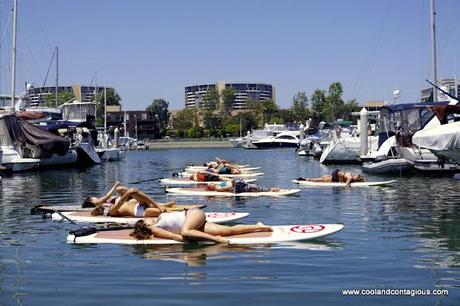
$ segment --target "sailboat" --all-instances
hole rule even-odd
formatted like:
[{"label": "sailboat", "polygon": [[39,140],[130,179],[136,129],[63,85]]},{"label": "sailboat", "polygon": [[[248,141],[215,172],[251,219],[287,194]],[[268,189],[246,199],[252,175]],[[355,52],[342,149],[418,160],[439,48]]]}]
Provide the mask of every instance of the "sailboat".
[{"label": "sailboat", "polygon": [[[106,110],[107,106],[107,89],[108,88],[104,87],[104,129],[102,133],[99,133],[99,137],[100,141],[98,142],[103,145],[98,147],[97,146],[96,151],[102,161],[118,161],[126,158],[126,151],[122,147],[118,147],[118,141],[114,147],[114,143],[109,141],[109,136],[107,133],[107,114]],[[116,128],[115,137],[118,137],[118,128]]]}]

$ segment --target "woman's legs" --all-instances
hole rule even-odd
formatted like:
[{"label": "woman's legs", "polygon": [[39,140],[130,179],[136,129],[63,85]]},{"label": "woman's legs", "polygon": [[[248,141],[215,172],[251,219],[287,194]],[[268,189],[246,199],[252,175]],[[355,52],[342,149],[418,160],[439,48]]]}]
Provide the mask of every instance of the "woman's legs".
[{"label": "woman's legs", "polygon": [[219,236],[208,234],[202,231],[204,227],[206,222],[206,218],[204,212],[200,209],[192,209],[187,211],[187,212],[184,224],[182,226],[180,234],[186,239],[200,239],[209,240],[222,243],[228,243],[228,241]]},{"label": "woman's legs", "polygon": [[305,179],[308,181],[317,182],[332,182],[332,177],[330,175],[327,175],[323,176],[319,178],[309,178]]},{"label": "woman's legs", "polygon": [[272,230],[270,226],[265,225],[261,223],[254,225],[240,225],[228,226],[212,223],[207,221],[204,227],[204,232],[212,235],[219,236],[229,236],[249,233],[265,231],[263,232],[271,232]]}]

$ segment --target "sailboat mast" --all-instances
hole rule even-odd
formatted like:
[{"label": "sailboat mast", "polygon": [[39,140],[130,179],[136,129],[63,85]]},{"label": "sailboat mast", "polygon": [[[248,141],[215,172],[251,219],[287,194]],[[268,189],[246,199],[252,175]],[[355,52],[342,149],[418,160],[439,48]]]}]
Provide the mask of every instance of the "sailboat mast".
[{"label": "sailboat mast", "polygon": [[58,86],[59,82],[58,65],[59,64],[58,59],[58,48],[56,45],[55,49],[56,57],[56,81],[55,98],[55,107],[59,106],[58,105]]},{"label": "sailboat mast", "polygon": [[[432,71],[433,83],[438,86],[437,79],[437,73],[436,52],[436,42],[435,21],[435,14],[436,16],[435,7],[435,0],[430,0],[431,23],[431,30],[432,62]],[[438,100],[438,93],[437,88],[433,87],[433,102],[437,102]]]},{"label": "sailboat mast", "polygon": [[107,103],[107,89],[105,84],[104,89],[104,135],[106,134],[107,126],[106,118],[107,114],[107,109],[106,111]]},{"label": "sailboat mast", "polygon": [[13,34],[12,55],[12,67],[11,94],[11,101],[12,107],[14,110],[15,104],[15,96],[16,76],[16,41],[17,21],[17,0],[14,0],[13,13]]}]

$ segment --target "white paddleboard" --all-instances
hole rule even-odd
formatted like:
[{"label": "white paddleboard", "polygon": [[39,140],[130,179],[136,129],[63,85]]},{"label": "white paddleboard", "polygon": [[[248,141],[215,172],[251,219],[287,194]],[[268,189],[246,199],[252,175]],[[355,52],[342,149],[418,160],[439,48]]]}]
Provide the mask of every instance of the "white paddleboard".
[{"label": "white paddleboard", "polygon": [[[299,241],[313,239],[329,235],[342,230],[344,226],[341,224],[311,224],[307,225],[294,225],[272,226],[273,232],[259,232],[225,237],[232,244],[266,244]],[[67,242],[79,244],[88,243],[106,243],[119,244],[142,245],[151,245],[180,244],[185,243],[173,240],[154,237],[146,240],[137,240],[129,235],[133,229],[124,229],[120,230],[102,231],[85,236],[75,237],[72,233],[67,236]],[[199,243],[210,244],[215,243],[210,241],[199,241]]]},{"label": "white paddleboard", "polygon": [[[330,182],[332,183],[324,182],[316,182],[304,180],[292,180],[294,183],[305,186],[318,187],[347,187],[346,183],[336,182]],[[363,187],[382,186],[392,184],[396,182],[396,180],[390,180],[388,181],[366,182],[358,182],[352,183],[351,182],[350,187]]]},{"label": "white paddleboard", "polygon": [[[252,177],[261,176],[265,173],[259,172],[252,172],[254,173],[249,173],[231,174],[221,174],[211,173],[218,176],[220,176],[230,178],[241,178]],[[189,172],[180,172],[179,175],[182,176],[189,177],[193,174],[197,172],[196,171],[193,171]]]},{"label": "white paddleboard", "polygon": [[[74,212],[78,211],[91,212],[94,208],[95,207],[83,208],[78,205],[40,205],[42,206],[37,206],[32,209],[32,211],[38,212],[49,213],[60,211],[61,212],[67,212],[69,211]],[[178,211],[191,208],[196,205],[178,205],[180,204],[173,206],[169,209]],[[202,208],[206,207],[206,205],[198,205],[198,207]]]},{"label": "white paddleboard", "polygon": [[[212,181],[200,182],[188,179],[189,178],[165,178],[160,180],[160,183],[170,185],[188,185],[207,184],[219,184],[225,181]],[[256,181],[256,179],[245,179],[245,182],[252,182]]]},{"label": "white paddleboard", "polygon": [[294,194],[300,192],[300,189],[282,189],[276,192],[275,191],[261,192],[249,192],[237,193],[227,192],[209,191],[203,188],[166,188],[166,192],[174,194],[185,195],[208,196],[215,196],[232,197],[230,196],[239,197],[248,197],[269,196],[274,197]]},{"label": "white paddleboard", "polygon": [[[208,167],[202,166],[189,166],[184,169],[188,172],[189,171],[199,171],[208,169]],[[260,168],[262,167],[236,167],[243,172],[249,172],[262,169]]]},{"label": "white paddleboard", "polygon": [[[121,217],[99,216],[92,216],[90,212],[75,211],[73,212],[69,212],[53,213],[51,217],[53,221],[68,221],[61,215],[64,215],[71,220],[77,222],[90,222],[94,223],[99,222],[103,223],[107,222],[129,224],[135,224],[139,220],[143,219],[145,218],[133,217]],[[240,212],[205,212],[206,220],[210,222],[217,223],[225,223],[235,221],[247,217],[250,213]]]}]

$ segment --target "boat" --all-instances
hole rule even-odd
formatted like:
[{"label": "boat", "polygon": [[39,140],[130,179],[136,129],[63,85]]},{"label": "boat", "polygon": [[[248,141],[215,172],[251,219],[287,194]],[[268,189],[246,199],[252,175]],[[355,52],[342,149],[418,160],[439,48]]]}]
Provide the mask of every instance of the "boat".
[{"label": "boat", "polygon": [[300,140],[299,138],[300,132],[298,131],[284,131],[275,136],[271,136],[263,138],[258,140],[252,141],[252,145],[257,149],[270,148],[278,148],[293,147],[298,148]]},{"label": "boat", "polygon": [[364,163],[362,166],[363,172],[374,174],[396,174],[412,172],[414,169],[414,164],[408,160],[404,158],[382,158],[382,159]]},{"label": "boat", "polygon": [[[391,172],[398,172],[398,166],[405,170],[410,171],[409,166],[411,164],[414,170],[421,171],[427,173],[442,172],[456,172],[460,171],[460,167],[456,164],[435,155],[426,148],[414,143],[412,138],[418,133],[422,133],[436,127],[440,127],[440,122],[433,111],[434,107],[445,107],[449,102],[431,102],[427,103],[411,103],[392,105],[387,105],[381,108],[380,113],[380,132],[378,142],[380,146],[376,154],[366,160],[373,163],[362,167],[364,171],[370,171],[374,170],[383,173],[385,169]],[[396,162],[391,160],[396,158]]]},{"label": "boat", "polygon": [[419,147],[427,149],[439,158],[446,160],[450,160],[460,165],[460,120],[459,116],[460,112],[460,106],[450,104],[444,107],[439,106],[435,108],[435,112],[441,124],[440,126],[425,129],[415,133],[412,138],[413,143]]},{"label": "boat", "polygon": [[73,144],[78,154],[78,159],[77,163],[80,165],[89,164],[99,164],[101,160],[95,148],[95,144],[97,143],[97,132],[94,123],[96,112],[96,103],[90,102],[82,102],[75,100],[67,102],[59,106],[61,110],[64,121],[75,123],[75,136]]},{"label": "boat", "polygon": [[249,149],[257,148],[252,143],[261,139],[276,135],[284,131],[288,131],[289,130],[287,126],[283,124],[268,124],[266,123],[263,129],[254,130],[252,131],[248,131],[246,136],[238,138],[234,138],[229,140],[233,147],[241,147]]}]

